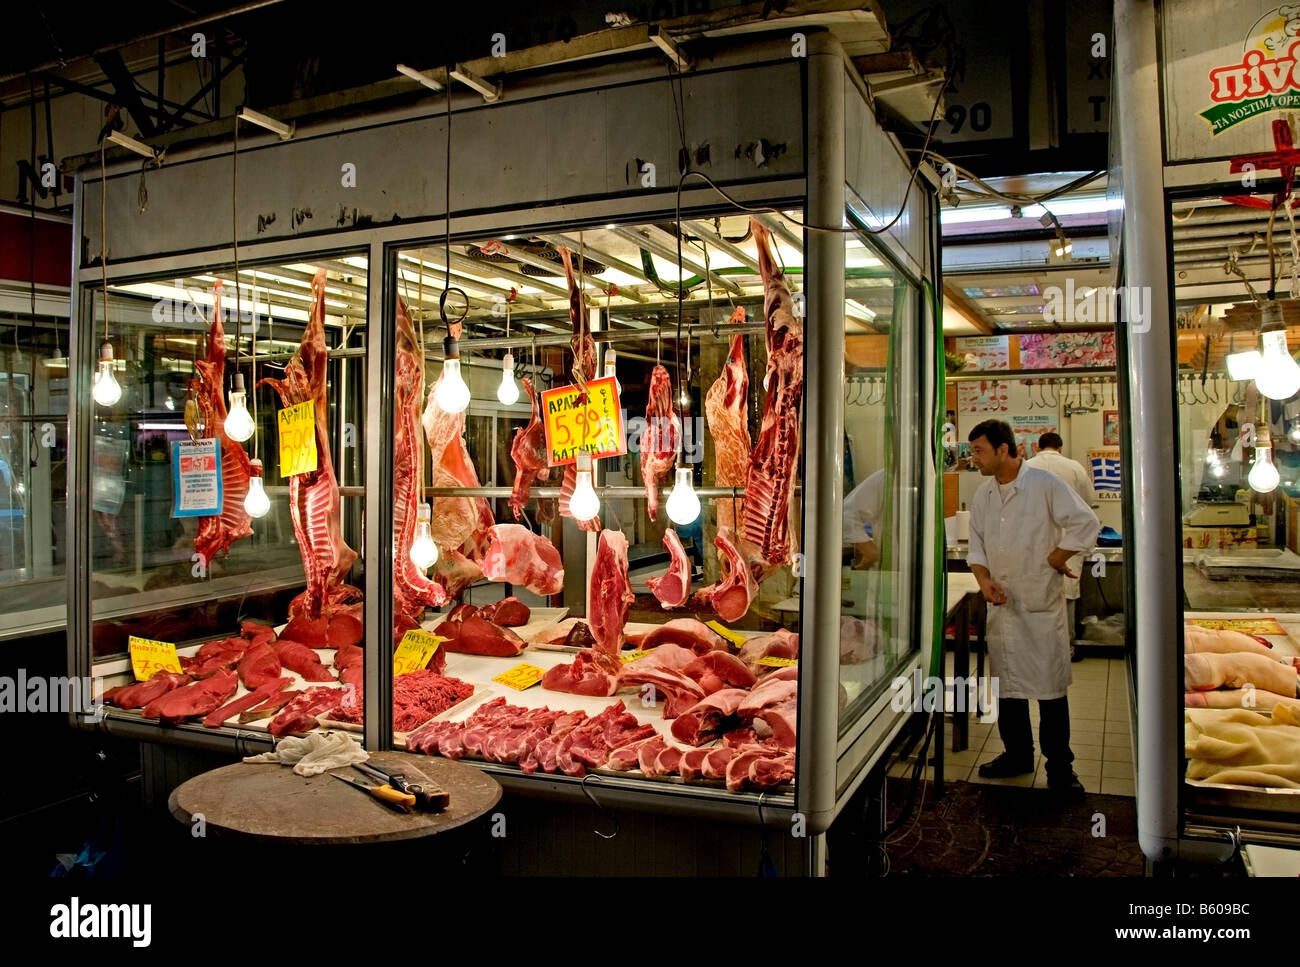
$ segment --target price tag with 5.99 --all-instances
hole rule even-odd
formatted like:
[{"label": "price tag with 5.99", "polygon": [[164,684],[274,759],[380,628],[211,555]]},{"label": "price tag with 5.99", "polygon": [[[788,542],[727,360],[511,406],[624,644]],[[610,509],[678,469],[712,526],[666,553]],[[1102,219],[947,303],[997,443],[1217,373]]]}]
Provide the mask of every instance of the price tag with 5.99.
[{"label": "price tag with 5.99", "polygon": [[412,630],[405,633],[394,655],[394,676],[405,674],[426,668],[429,662],[445,638],[420,630]]},{"label": "price tag with 5.99", "polygon": [[128,642],[128,647],[133,671],[137,680],[142,682],[150,679],[156,674],[163,671],[177,673],[182,671],[174,644],[130,635]]},{"label": "price tag with 5.99", "polygon": [[281,409],[277,415],[280,471],[282,478],[317,470],[318,465],[315,428],[315,402],[309,401]]}]

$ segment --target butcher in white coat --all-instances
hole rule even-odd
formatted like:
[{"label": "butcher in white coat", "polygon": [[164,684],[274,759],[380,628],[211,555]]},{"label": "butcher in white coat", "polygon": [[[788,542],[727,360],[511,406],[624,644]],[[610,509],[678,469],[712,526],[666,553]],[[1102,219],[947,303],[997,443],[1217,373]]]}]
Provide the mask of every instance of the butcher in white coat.
[{"label": "butcher in white coat", "polygon": [[1073,771],[1067,692],[1071,679],[1067,611],[1063,583],[1066,576],[1078,577],[1068,567],[1069,558],[1094,546],[1099,527],[1095,514],[1064,481],[1051,473],[1029,467],[1019,456],[1010,426],[1001,420],[986,420],[970,431],[971,459],[987,479],[974,494],[970,509],[970,538],[968,562],[988,605],[987,638],[992,674],[998,677],[998,725],[1005,752],[979,768],[980,776],[1001,778],[1034,772],[1035,762],[1028,699],[1040,701],[1040,743],[1046,762],[1048,787],[1075,799],[1084,791]]}]

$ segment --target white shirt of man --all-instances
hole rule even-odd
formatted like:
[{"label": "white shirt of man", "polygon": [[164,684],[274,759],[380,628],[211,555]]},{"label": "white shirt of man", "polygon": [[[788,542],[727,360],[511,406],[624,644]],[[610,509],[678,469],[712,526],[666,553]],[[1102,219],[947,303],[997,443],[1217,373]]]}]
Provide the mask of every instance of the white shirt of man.
[{"label": "white shirt of man", "polygon": [[873,540],[879,543],[881,535],[877,532],[885,482],[885,472],[883,468],[872,473],[845,497],[842,532],[843,545],[850,546]]},{"label": "white shirt of man", "polygon": [[[1087,506],[1092,507],[1096,498],[1090,475],[1080,463],[1052,449],[1041,449],[1037,455],[1027,461],[1029,467],[1050,472],[1065,481],[1079,496]],[[1067,600],[1077,600],[1081,594],[1079,578],[1064,577],[1064,587]],[[1075,555],[1069,561],[1067,566],[1075,575],[1081,575],[1084,564],[1084,555]]]}]

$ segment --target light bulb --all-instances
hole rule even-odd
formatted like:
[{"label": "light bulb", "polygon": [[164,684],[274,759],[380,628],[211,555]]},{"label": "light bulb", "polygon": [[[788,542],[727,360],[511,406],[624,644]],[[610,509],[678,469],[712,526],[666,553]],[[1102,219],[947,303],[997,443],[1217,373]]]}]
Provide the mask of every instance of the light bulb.
[{"label": "light bulb", "polygon": [[261,460],[253,458],[250,462],[250,471],[249,490],[244,501],[245,512],[252,518],[260,518],[266,516],[270,509],[270,502],[263,485],[263,465]]},{"label": "light bulb", "polygon": [[1221,479],[1226,475],[1227,469],[1223,463],[1219,462],[1215,462],[1210,468],[1211,475],[1217,479]]},{"label": "light bulb", "polygon": [[96,403],[102,406],[109,407],[114,405],[121,399],[122,391],[120,384],[115,380],[114,369],[115,363],[111,344],[105,341],[101,348],[101,355],[97,372],[93,378],[92,395]]},{"label": "light bulb", "polygon": [[1218,451],[1212,447],[1207,449],[1205,460],[1205,463],[1212,466],[1219,461],[1219,456]]},{"label": "light bulb", "polygon": [[666,503],[667,514],[672,521],[680,526],[692,523],[699,517],[701,508],[700,500],[693,487],[692,479],[692,471],[688,468],[679,467],[676,472],[675,483]]},{"label": "light bulb", "polygon": [[1262,358],[1258,349],[1251,349],[1246,351],[1227,354],[1225,358],[1229,378],[1234,381],[1254,380]]},{"label": "light bulb", "polygon": [[224,426],[226,435],[237,442],[247,441],[254,433],[255,425],[245,403],[246,394],[243,373],[236,373],[234,379],[234,385],[230,393],[230,406]]},{"label": "light bulb", "polygon": [[1262,494],[1270,493],[1276,489],[1280,481],[1280,476],[1271,459],[1271,447],[1256,447],[1255,452],[1255,460],[1251,470],[1248,475],[1248,482],[1253,490]]},{"label": "light bulb", "polygon": [[445,361],[435,396],[439,408],[448,413],[459,413],[465,411],[472,395],[461,374],[457,340],[448,336],[444,341]]},{"label": "light bulb", "polygon": [[1263,349],[1260,363],[1254,377],[1259,392],[1266,397],[1276,400],[1288,400],[1300,391],[1300,368],[1292,357],[1288,349],[1285,329],[1273,331],[1266,331],[1261,334]]},{"label": "light bulb", "polygon": [[596,517],[600,508],[600,502],[592,484],[592,461],[589,453],[583,452],[577,455],[575,488],[569,502],[570,513],[577,522],[584,522]]},{"label": "light bulb", "polygon": [[503,358],[503,364],[502,378],[497,393],[498,400],[504,405],[511,405],[517,402],[520,396],[519,389],[514,377],[514,357],[508,351]]},{"label": "light bulb", "polygon": [[621,383],[617,378],[616,369],[616,351],[611,347],[606,349],[604,356],[604,368],[603,377],[614,377],[617,394],[621,396],[623,389]]},{"label": "light bulb", "polygon": [[432,566],[438,560],[438,548],[432,537],[430,524],[431,512],[429,505],[422,503],[419,508],[416,535],[409,551],[409,555],[412,562],[423,571]]}]

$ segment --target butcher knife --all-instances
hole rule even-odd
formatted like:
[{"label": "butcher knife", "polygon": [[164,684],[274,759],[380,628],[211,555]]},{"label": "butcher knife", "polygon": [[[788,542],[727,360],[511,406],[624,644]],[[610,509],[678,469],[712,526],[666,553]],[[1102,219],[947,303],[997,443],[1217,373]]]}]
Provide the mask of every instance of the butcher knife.
[{"label": "butcher knife", "polygon": [[417,808],[423,811],[441,811],[448,806],[450,797],[447,792],[437,787],[407,780],[403,773],[385,771],[380,767],[367,764],[354,764],[353,767],[364,774],[388,784],[398,791],[415,796]]},{"label": "butcher knife", "polygon": [[409,813],[417,800],[412,794],[400,792],[388,784],[376,786],[367,785],[339,775],[333,775],[333,777],[367,793],[371,796],[393,809],[405,813]]}]

